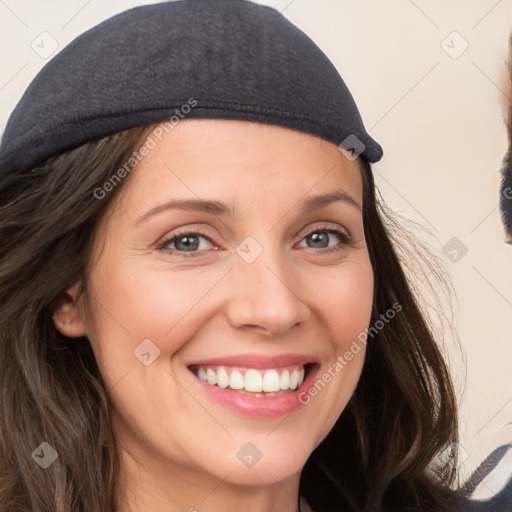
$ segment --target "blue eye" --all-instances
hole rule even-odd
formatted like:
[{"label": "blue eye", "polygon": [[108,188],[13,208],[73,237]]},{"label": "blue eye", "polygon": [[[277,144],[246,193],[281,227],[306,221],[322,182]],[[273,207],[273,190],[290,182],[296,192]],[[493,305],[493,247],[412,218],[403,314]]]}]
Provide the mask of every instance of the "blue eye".
[{"label": "blue eye", "polygon": [[[173,235],[161,243],[158,248],[167,252],[176,253],[176,252],[183,253],[183,256],[197,256],[193,254],[199,250],[203,244],[201,244],[200,239],[206,240],[213,244],[213,242],[205,235],[199,232],[186,231],[184,232],[180,232]],[[169,248],[170,245],[174,245],[176,249]],[[203,248],[199,253],[204,251]]]},{"label": "blue eye", "polygon": [[[308,240],[312,243],[317,245],[311,248],[321,249],[328,248],[329,244],[330,235],[335,235],[342,241],[341,245],[350,244],[352,243],[352,240],[348,233],[337,228],[327,227],[323,228],[316,228],[304,237],[305,240]],[[321,247],[317,247],[319,243]],[[326,243],[328,245],[323,245]]]},{"label": "blue eye", "polygon": [[[176,254],[186,257],[191,257],[200,256],[209,250],[201,240],[207,241],[206,245],[210,244],[215,248],[212,250],[219,250],[209,237],[202,233],[197,231],[181,231],[164,240],[158,245],[157,249],[167,253]],[[341,229],[330,226],[324,226],[315,228],[305,235],[302,240],[308,241],[314,245],[307,247],[311,249],[318,249],[324,252],[328,252],[340,250],[346,245],[352,244],[353,240],[347,232]],[[329,242],[332,235],[336,235],[342,242],[333,246],[329,246]]]}]

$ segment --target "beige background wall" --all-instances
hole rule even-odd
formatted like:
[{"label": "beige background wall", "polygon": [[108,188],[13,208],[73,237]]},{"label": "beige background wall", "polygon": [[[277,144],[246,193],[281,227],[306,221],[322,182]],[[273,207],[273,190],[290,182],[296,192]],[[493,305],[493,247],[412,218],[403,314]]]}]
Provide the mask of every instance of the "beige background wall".
[{"label": "beige background wall", "polygon": [[[376,181],[387,203],[398,212],[428,227],[433,236],[424,235],[439,253],[452,279],[459,299],[453,310],[464,356],[450,337],[445,343],[461,394],[462,417],[461,445],[468,456],[462,467],[463,474],[468,474],[491,449],[506,440],[512,440],[512,410],[512,247],[505,244],[498,208],[499,169],[506,147],[506,135],[503,123],[503,106],[510,95],[506,65],[508,36],[512,28],[512,0],[275,0],[259,2],[276,7],[311,37],[326,53],[338,68],[354,96],[370,133],[383,145],[385,156],[375,167]],[[1,0],[0,5],[0,133],[4,128],[8,115],[30,81],[46,61],[45,54],[62,48],[77,35],[102,20],[126,8],[151,2],[136,0],[44,0]]]}]

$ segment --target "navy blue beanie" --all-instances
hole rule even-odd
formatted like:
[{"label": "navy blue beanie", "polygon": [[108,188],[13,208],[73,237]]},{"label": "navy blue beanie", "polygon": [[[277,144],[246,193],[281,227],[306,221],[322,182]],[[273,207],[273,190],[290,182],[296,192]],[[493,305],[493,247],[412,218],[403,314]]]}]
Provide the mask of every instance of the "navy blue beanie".
[{"label": "navy blue beanie", "polygon": [[[334,66],[313,41],[275,9],[243,0],[181,0],[133,8],[110,18],[77,37],[45,65],[32,82],[9,118],[0,146],[0,173],[31,168],[47,159],[92,140],[132,127],[168,121],[174,117],[229,119],[275,124],[315,135],[335,143],[370,162],[377,162],[382,156],[382,148],[367,132],[352,96]],[[348,42],[339,40],[346,47]]]}]

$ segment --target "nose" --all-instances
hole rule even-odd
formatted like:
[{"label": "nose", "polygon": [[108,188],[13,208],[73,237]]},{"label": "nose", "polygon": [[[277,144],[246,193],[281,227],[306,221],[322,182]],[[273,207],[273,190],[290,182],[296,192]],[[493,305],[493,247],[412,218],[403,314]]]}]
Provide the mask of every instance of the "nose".
[{"label": "nose", "polygon": [[249,263],[241,257],[236,256],[234,268],[230,273],[230,299],[226,307],[226,314],[231,325],[235,328],[256,331],[266,332],[266,336],[281,336],[305,321],[311,313],[300,295],[299,282],[293,274],[293,269],[286,263],[284,255],[279,254],[279,250],[271,250],[266,248],[256,260]]}]

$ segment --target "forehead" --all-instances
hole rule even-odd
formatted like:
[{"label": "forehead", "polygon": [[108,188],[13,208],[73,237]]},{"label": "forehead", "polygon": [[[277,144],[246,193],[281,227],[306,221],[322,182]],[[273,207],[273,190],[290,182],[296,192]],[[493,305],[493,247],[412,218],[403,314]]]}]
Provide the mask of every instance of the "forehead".
[{"label": "forehead", "polygon": [[270,206],[278,200],[298,199],[309,194],[315,195],[341,189],[353,196],[361,205],[362,191],[362,182],[359,162],[350,160],[332,143],[311,135],[278,126],[242,121],[196,119],[181,121],[173,130],[157,136],[151,131],[147,140],[152,148],[133,170],[119,201],[142,205],[169,194],[178,197],[203,198],[218,197],[232,204]]}]

